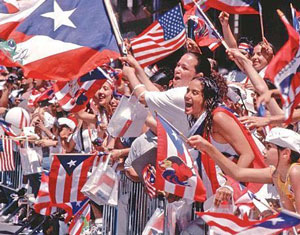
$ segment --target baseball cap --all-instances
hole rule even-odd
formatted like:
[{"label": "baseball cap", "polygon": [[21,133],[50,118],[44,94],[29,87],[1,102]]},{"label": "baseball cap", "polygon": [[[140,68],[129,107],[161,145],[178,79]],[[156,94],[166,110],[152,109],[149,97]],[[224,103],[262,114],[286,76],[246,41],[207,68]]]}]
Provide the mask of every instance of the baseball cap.
[{"label": "baseball cap", "polygon": [[266,142],[268,142],[274,144],[283,148],[288,148],[298,153],[300,153],[300,134],[299,134],[294,131],[288,129],[277,127],[274,128],[273,127],[266,137]]}]

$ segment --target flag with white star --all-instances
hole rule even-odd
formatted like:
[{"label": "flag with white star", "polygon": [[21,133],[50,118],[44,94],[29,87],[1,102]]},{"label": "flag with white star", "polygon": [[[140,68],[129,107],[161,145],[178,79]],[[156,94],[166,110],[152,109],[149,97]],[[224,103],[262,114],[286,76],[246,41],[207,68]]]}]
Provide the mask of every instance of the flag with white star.
[{"label": "flag with white star", "polygon": [[119,51],[106,11],[103,1],[95,0],[91,0],[87,1],[83,0],[33,0],[31,6],[19,11],[15,14],[10,14],[0,15],[0,38],[6,39],[13,39],[17,42],[16,51],[16,56],[10,59],[15,63],[18,58],[19,65],[23,67],[25,76],[35,78],[43,79],[70,80],[83,75],[103,64],[109,62],[119,56]]},{"label": "flag with white star", "polygon": [[87,198],[80,192],[83,186],[87,180],[87,176],[90,169],[93,165],[95,161],[95,155],[87,154],[58,154],[53,156],[53,160],[51,166],[49,177],[49,190],[51,202],[55,204],[61,203],[82,201]]},{"label": "flag with white star", "polygon": [[156,174],[155,181],[155,188],[160,191],[171,193],[180,197],[203,202],[206,197],[206,191],[202,181],[196,169],[195,165],[185,144],[177,130],[176,130],[164,119],[159,115],[157,115],[157,134],[158,138],[157,143]]},{"label": "flag with white star", "polygon": [[300,101],[300,39],[300,35],[293,27],[282,13],[280,15],[282,21],[285,25],[289,36],[288,40],[272,59],[267,68],[265,75],[265,79],[270,79],[281,93],[281,97],[283,102],[283,109],[285,113],[286,123],[290,123],[292,120],[292,116],[295,108],[299,105]]},{"label": "flag with white star", "polygon": [[131,41],[132,49],[135,57],[142,67],[145,67],[152,64],[166,57],[174,52],[180,48],[185,44],[186,36],[186,32],[182,14],[180,6],[178,5],[171,9],[161,16],[160,16],[158,20],[153,23],[143,32],[138,36]]},{"label": "flag with white star", "polygon": [[262,234],[266,235],[277,234],[283,231],[291,228],[300,224],[300,218],[299,214],[285,210],[280,211],[282,212],[270,216],[261,220],[253,220],[249,221],[247,217],[241,219],[234,215],[221,213],[209,212],[197,212],[198,216],[205,221],[205,223],[209,225],[211,230],[215,232],[215,233],[227,235],[227,234],[252,235]]}]

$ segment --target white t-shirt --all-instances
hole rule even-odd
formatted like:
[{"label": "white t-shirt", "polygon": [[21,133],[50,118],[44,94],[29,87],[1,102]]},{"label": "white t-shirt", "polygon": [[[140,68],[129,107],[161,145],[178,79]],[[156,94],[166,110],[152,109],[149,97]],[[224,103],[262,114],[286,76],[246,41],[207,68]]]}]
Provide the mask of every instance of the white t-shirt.
[{"label": "white t-shirt", "polygon": [[145,92],[145,101],[153,115],[155,111],[172,124],[177,130],[181,132],[186,136],[188,135],[189,125],[188,119],[185,113],[185,106],[184,97],[187,91],[187,87],[180,87],[174,88],[163,92],[159,92],[149,91]]}]

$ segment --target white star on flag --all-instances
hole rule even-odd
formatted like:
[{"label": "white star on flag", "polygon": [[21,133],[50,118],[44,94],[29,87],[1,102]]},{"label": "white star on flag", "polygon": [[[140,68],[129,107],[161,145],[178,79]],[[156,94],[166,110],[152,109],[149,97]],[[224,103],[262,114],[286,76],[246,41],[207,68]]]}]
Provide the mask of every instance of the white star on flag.
[{"label": "white star on flag", "polygon": [[172,130],[172,134],[170,135],[174,136],[175,140],[178,140],[178,137],[176,133]]},{"label": "white star on flag", "polygon": [[67,163],[71,169],[72,166],[76,166],[76,164],[74,164],[78,161],[74,160],[75,161],[71,160]]},{"label": "white star on flag", "polygon": [[285,220],[279,217],[277,218],[275,218],[268,221],[272,222],[272,224],[273,226],[277,224],[279,222],[284,222]]},{"label": "white star on flag", "polygon": [[54,1],[54,11],[43,14],[41,16],[48,18],[50,18],[54,20],[54,31],[56,31],[59,27],[63,25],[71,27],[76,28],[76,27],[72,21],[69,18],[73,13],[76,9],[76,8],[72,10],[67,11],[63,11],[60,7],[56,1]]}]

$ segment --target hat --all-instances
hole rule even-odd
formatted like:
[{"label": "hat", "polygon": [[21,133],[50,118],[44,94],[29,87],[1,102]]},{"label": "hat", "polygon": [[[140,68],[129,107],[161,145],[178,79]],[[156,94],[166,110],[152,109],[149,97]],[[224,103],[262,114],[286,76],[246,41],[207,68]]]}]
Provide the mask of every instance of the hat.
[{"label": "hat", "polygon": [[273,127],[266,137],[266,141],[268,142],[284,148],[288,148],[296,152],[300,153],[300,134],[297,133],[291,130],[278,127],[275,127],[274,129]]},{"label": "hat", "polygon": [[67,126],[74,131],[77,125],[77,120],[75,118],[71,117],[67,118],[63,117],[58,119],[58,123],[60,126],[65,125]]}]

